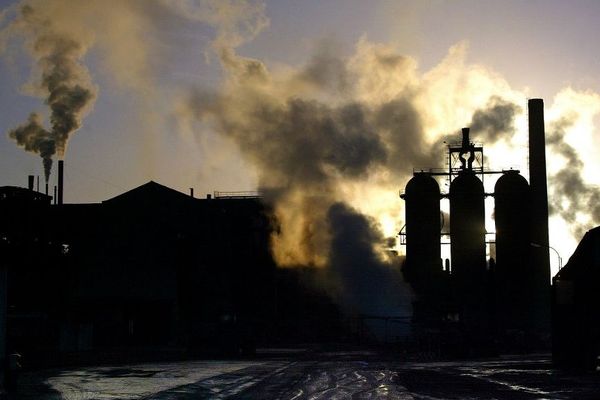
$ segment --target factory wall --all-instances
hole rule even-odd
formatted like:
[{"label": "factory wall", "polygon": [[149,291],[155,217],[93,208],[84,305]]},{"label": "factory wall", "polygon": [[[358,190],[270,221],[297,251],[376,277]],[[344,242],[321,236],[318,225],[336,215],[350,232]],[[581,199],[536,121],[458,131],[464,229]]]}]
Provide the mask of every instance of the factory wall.
[{"label": "factory wall", "polygon": [[[102,349],[176,346],[187,348],[189,352],[224,354],[252,350],[257,344],[275,341],[288,330],[310,333],[312,338],[322,338],[329,322],[334,335],[340,333],[332,327],[340,317],[338,308],[317,291],[283,278],[276,268],[270,252],[272,217],[268,207],[257,198],[233,199],[196,199],[153,182],[144,185],[101,203],[50,205],[50,198],[28,189],[0,187],[0,213],[2,236],[12,238],[10,243],[4,242],[4,260],[9,270],[8,305],[9,348],[20,351],[30,365],[36,360],[46,362],[54,358],[50,354]],[[327,322],[300,321],[307,311],[317,316],[327,316]],[[296,292],[312,299],[309,303],[297,297],[283,295]],[[311,304],[310,309],[298,314],[301,303]],[[305,340],[309,335],[297,334],[297,340]]]},{"label": "factory wall", "polygon": [[579,369],[583,369],[596,372],[600,350],[600,299],[598,295],[600,291],[600,226],[587,232],[584,236],[566,265],[561,269],[553,279],[552,303],[553,307],[553,362],[560,367]]}]

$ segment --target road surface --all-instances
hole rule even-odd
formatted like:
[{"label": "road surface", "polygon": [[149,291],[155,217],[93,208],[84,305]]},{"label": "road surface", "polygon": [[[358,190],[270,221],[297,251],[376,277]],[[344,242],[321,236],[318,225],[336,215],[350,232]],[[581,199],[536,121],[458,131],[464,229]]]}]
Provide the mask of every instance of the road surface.
[{"label": "road surface", "polygon": [[252,361],[196,361],[78,368],[40,371],[22,374],[18,391],[10,399],[63,400],[110,400],[139,399],[147,400],[200,399],[312,399],[419,399],[600,399],[600,377],[599,373],[571,374],[552,370],[548,356],[516,357],[482,361],[442,362],[404,362],[400,360],[382,360],[372,354],[353,352],[331,352],[313,356],[274,357]]}]

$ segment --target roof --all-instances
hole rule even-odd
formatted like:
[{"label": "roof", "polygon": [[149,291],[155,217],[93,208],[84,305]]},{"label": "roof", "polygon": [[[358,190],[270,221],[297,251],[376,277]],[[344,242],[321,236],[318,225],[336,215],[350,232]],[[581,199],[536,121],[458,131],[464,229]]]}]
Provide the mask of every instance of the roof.
[{"label": "roof", "polygon": [[155,201],[162,202],[190,202],[197,201],[197,199],[178,191],[150,180],[149,182],[110,199],[108,199],[102,202],[104,204],[117,204],[122,203]]},{"label": "roof", "polygon": [[13,186],[0,186],[0,200],[11,200],[22,201],[26,200],[31,201],[39,201],[44,202],[49,204],[52,198],[52,197],[41,192],[36,191],[25,188]]},{"label": "roof", "polygon": [[568,279],[566,280],[581,278],[596,277],[600,276],[600,226],[590,230],[585,234],[567,263],[556,275],[556,279]]}]

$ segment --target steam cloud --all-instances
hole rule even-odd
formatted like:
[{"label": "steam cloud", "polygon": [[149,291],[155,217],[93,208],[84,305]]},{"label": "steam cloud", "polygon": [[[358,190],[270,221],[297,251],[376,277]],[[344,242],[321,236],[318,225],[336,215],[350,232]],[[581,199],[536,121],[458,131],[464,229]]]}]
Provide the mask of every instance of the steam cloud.
[{"label": "steam cloud", "polygon": [[40,77],[31,83],[36,94],[43,97],[50,110],[50,119],[51,129],[46,129],[42,126],[40,114],[31,113],[27,122],[9,132],[9,136],[27,151],[36,153],[42,156],[46,183],[49,179],[52,163],[52,157],[56,154],[63,156],[70,135],[80,128],[83,115],[91,108],[96,97],[96,90],[90,81],[88,70],[84,66],[81,61],[86,51],[86,46],[75,38],[57,31],[52,21],[39,16],[34,8],[28,5],[20,7],[20,13],[16,20],[6,29],[5,34],[20,34],[25,36],[31,55],[35,60]]},{"label": "steam cloud", "polygon": [[[426,111],[435,86],[441,82],[436,70],[419,79],[414,60],[395,53],[393,49],[361,40],[353,57],[341,56],[326,43],[303,68],[272,73],[261,61],[239,56],[233,48],[219,54],[227,77],[219,91],[196,88],[178,108],[180,118],[197,121],[236,143],[247,161],[257,168],[260,186],[268,201],[272,202],[280,225],[278,233],[272,237],[274,255],[279,266],[307,265],[328,268],[332,279],[331,286],[345,305],[361,313],[406,314],[409,291],[400,278],[396,260],[383,250],[390,242],[368,215],[379,207],[394,219],[401,220],[401,203],[393,194],[404,185],[414,166],[440,167],[443,160],[442,137],[449,133],[445,129],[432,138],[428,133],[439,128],[435,109]],[[486,98],[492,109],[477,115],[482,131],[493,132],[499,128],[511,131],[513,104],[493,97]],[[500,128],[494,116],[502,111],[511,117]],[[374,193],[393,197],[380,207],[374,199]],[[464,55],[459,48],[449,58],[461,59]],[[469,121],[476,106],[463,114]],[[464,126],[464,120],[454,126]]]},{"label": "steam cloud", "polygon": [[383,239],[379,230],[373,220],[353,210],[343,203],[335,203],[328,209],[327,218],[332,237],[330,251],[330,272],[337,281],[341,282],[341,303],[353,308],[364,314],[383,316],[390,315],[390,310],[404,310],[410,307],[410,291],[403,281],[398,269],[391,268],[373,249],[373,243],[381,243]]},{"label": "steam cloud", "polygon": [[578,219],[578,214],[583,210],[589,213],[592,224],[596,225],[600,224],[600,189],[586,183],[582,176],[584,164],[574,147],[569,144],[565,139],[568,129],[572,127],[578,117],[575,113],[571,113],[555,121],[550,125],[547,137],[547,145],[556,153],[565,159],[564,166],[556,173],[549,178],[553,189],[553,195],[549,199],[550,212],[561,216],[569,225],[575,237],[581,238],[590,226],[590,222],[584,222]]},{"label": "steam cloud", "polygon": [[[209,125],[220,134],[233,140],[252,164],[257,167],[261,186],[275,207],[282,226],[280,235],[273,238],[276,258],[280,265],[326,265],[329,258],[329,230],[325,221],[328,210],[333,204],[343,201],[361,211],[356,190],[377,190],[384,187],[392,194],[404,185],[413,167],[439,167],[443,161],[441,139],[429,140],[426,130],[435,119],[423,111],[424,100],[428,98],[431,82],[415,78],[415,64],[389,49],[362,41],[355,57],[349,59],[331,53],[325,56],[319,51],[305,67],[287,74],[273,74],[260,61],[241,57],[230,51],[222,62],[227,74],[227,81],[219,92],[196,89],[179,108],[180,117],[193,118]],[[490,108],[475,114],[479,129],[493,135],[499,130],[512,131],[513,115],[518,109],[511,103],[494,97],[489,100]],[[373,82],[373,77],[389,82]],[[401,208],[399,201],[392,206],[397,209]],[[498,118],[509,117],[500,124]]]},{"label": "steam cloud", "polygon": [[489,143],[493,143],[502,138],[509,139],[515,132],[514,123],[515,115],[522,111],[520,107],[497,96],[493,96],[488,103],[486,108],[478,110],[474,113],[470,125],[471,131],[477,135],[477,139]]},{"label": "steam cloud", "polygon": [[[371,172],[393,165],[396,171],[408,166],[412,160],[425,158],[427,153],[420,131],[419,117],[409,101],[394,100],[375,107],[354,101],[338,104],[327,104],[314,98],[272,93],[277,85],[260,62],[239,58],[226,60],[234,78],[231,89],[218,93],[194,92],[189,98],[184,111],[212,124],[218,132],[233,139],[252,163],[258,167],[261,186],[275,204],[282,226],[282,235],[275,239],[276,255],[280,264],[323,265],[328,257],[326,214],[329,207],[340,199],[339,186],[346,181],[365,181]],[[301,71],[290,80],[289,85],[315,85],[315,60],[308,67],[312,72]],[[414,137],[414,142],[402,147],[405,141],[395,138],[399,134]]]}]

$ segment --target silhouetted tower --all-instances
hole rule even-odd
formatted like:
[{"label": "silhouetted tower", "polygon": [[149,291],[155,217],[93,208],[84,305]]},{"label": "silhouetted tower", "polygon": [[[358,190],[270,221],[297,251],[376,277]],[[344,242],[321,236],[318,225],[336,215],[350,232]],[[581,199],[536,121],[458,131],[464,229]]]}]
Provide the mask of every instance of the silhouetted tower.
[{"label": "silhouetted tower", "polygon": [[57,204],[63,205],[63,199],[64,181],[63,177],[64,173],[64,161],[59,159],[58,164],[58,190],[57,197],[58,195]]},{"label": "silhouetted tower", "polygon": [[414,318],[419,321],[439,319],[439,297],[441,289],[441,281],[443,273],[441,260],[440,241],[440,190],[437,181],[427,173],[415,173],[413,178],[407,184],[403,198],[406,203],[406,261],[404,265],[404,274],[407,281],[411,283],[416,292],[418,299],[414,304]]},{"label": "silhouetted tower", "polygon": [[483,184],[473,171],[465,170],[460,172],[450,185],[450,222],[452,269],[452,274],[455,291],[455,297],[458,304],[461,321],[468,325],[477,324],[480,318],[485,281],[486,263],[484,194]]},{"label": "silhouetted tower", "polygon": [[530,239],[537,247],[531,249],[532,278],[535,284],[534,308],[536,309],[535,322],[538,328],[545,331],[549,330],[550,312],[550,272],[549,249],[548,216],[548,204],[545,149],[544,105],[542,99],[530,99],[528,103],[529,119],[529,150],[531,201],[531,230]]},{"label": "silhouetted tower", "polygon": [[469,140],[469,131],[466,127],[463,131],[463,141],[460,156],[462,168],[457,177],[451,182],[449,195],[450,201],[450,221],[452,272],[453,287],[461,323],[469,328],[481,325],[486,305],[484,300],[486,279],[485,209],[484,202],[484,189],[482,181],[478,178],[472,168],[473,152],[474,147]]},{"label": "silhouetted tower", "polygon": [[532,266],[529,261],[529,255],[531,250],[530,241],[530,189],[527,180],[516,171],[507,171],[497,181],[495,187],[496,260],[495,278],[496,284],[496,302],[500,329],[517,329],[522,330],[531,328],[531,322],[534,318],[533,301],[534,285],[532,273]]}]

